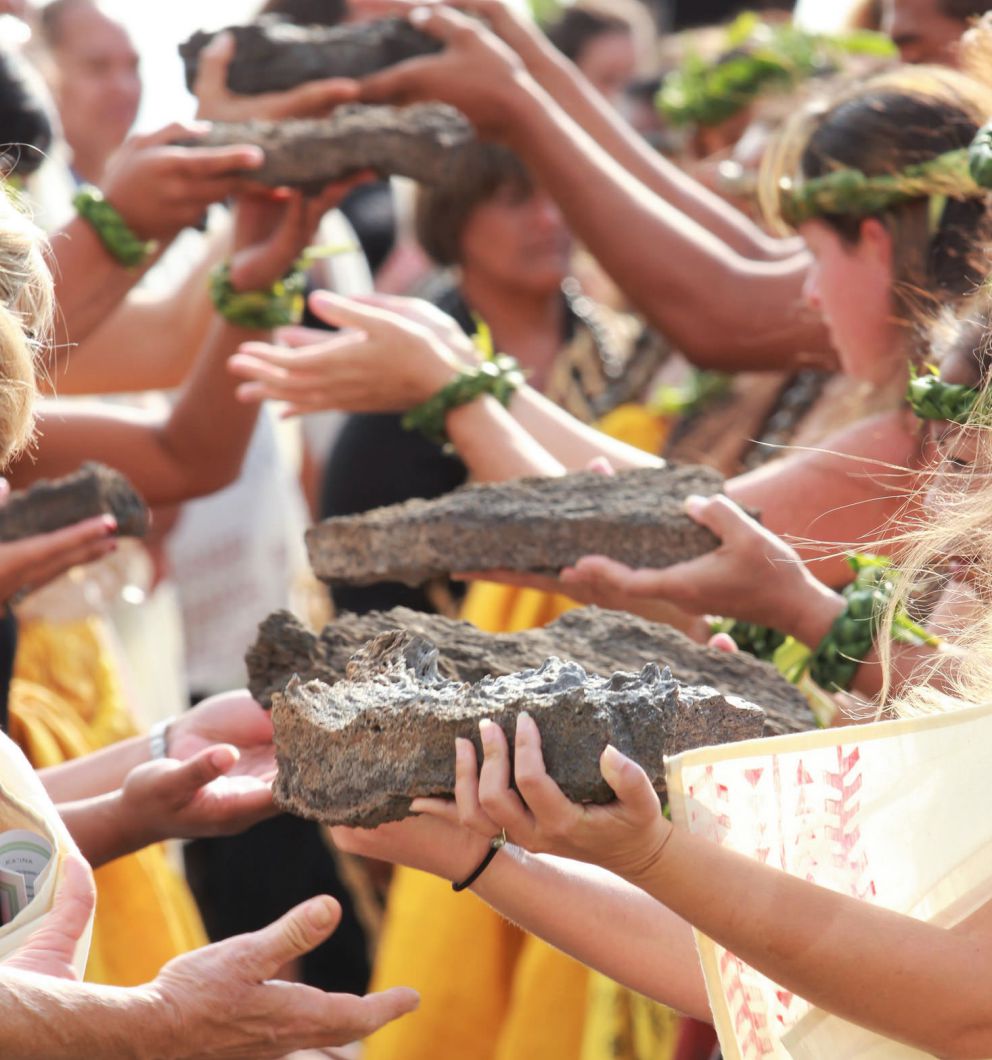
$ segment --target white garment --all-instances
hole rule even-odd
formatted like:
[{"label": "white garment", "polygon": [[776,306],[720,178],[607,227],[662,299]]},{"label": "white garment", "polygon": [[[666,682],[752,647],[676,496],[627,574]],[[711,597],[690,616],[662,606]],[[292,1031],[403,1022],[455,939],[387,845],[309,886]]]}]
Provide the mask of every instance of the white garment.
[{"label": "white garment", "polygon": [[[866,902],[943,927],[952,927],[992,900],[992,815],[986,814],[989,749],[992,745],[992,705],[946,714],[835,729],[700,749],[672,758],[667,763],[668,792],[674,823],[728,848],[799,877]],[[915,1060],[926,1055],[824,1012],[782,988],[697,931],[696,937],[724,1060]]]}]

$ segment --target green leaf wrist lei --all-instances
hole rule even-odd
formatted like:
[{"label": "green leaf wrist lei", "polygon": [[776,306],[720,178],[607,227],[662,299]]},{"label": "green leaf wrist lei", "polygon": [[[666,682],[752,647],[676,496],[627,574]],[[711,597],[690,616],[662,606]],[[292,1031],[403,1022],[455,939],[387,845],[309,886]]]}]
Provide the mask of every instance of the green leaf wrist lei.
[{"label": "green leaf wrist lei", "polygon": [[232,325],[253,330],[267,330],[296,323],[302,318],[307,279],[305,261],[301,261],[284,277],[267,289],[252,291],[238,291],[232,286],[230,262],[225,262],[215,267],[210,273],[209,282],[210,295],[217,312]]},{"label": "green leaf wrist lei", "polygon": [[455,378],[430,398],[412,409],[403,417],[402,426],[408,430],[418,430],[434,443],[444,446],[449,444],[445,423],[448,413],[454,409],[474,401],[484,395],[491,395],[507,407],[513,395],[525,382],[524,375],[515,359],[504,354],[497,354],[479,365],[463,367]]},{"label": "green leaf wrist lei", "polygon": [[922,420],[947,421],[963,425],[971,419],[979,400],[980,390],[966,385],[947,383],[940,379],[935,368],[929,365],[927,374],[919,375],[911,367],[911,378],[907,393],[907,400],[915,415]]},{"label": "green leaf wrist lei", "polygon": [[157,242],[143,240],[133,232],[121,214],[105,198],[99,189],[91,185],[83,185],[73,198],[73,205],[80,217],[90,225],[109,254],[120,264],[129,268],[141,266],[157,249]]}]

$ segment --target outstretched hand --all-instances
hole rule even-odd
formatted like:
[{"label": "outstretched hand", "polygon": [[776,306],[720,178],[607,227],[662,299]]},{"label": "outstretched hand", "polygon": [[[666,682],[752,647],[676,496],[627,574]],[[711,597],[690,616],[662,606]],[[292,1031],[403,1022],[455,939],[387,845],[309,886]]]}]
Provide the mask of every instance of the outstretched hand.
[{"label": "outstretched hand", "polygon": [[170,729],[167,751],[172,758],[185,761],[217,745],[230,745],[237,749],[239,757],[226,773],[229,778],[248,777],[264,781],[271,779],[276,770],[271,715],[258,704],[245,689],[212,696],[177,718]]},{"label": "outstretched hand", "polygon": [[0,964],[0,968],[50,976],[61,979],[78,980],[79,976],[73,964],[76,947],[90,920],[96,904],[96,892],[91,869],[79,854],[70,853],[64,856],[62,868],[63,875],[54,897],[52,908],[26,943]]},{"label": "outstretched hand", "polygon": [[509,841],[534,853],[550,853],[600,865],[633,881],[656,862],[673,828],[662,814],[659,799],[643,769],[609,745],[600,758],[601,773],[617,797],[616,801],[599,807],[570,802],[545,770],[539,728],[528,714],[518,716],[512,765],[506,737],[498,725],[484,720],[479,727],[485,757],[480,772],[473,744],[468,740],[456,740],[456,800],[415,799],[412,810],[456,823],[490,838],[505,829]]},{"label": "outstretched hand", "polygon": [[633,569],[606,556],[588,556],[561,573],[562,584],[598,596],[628,597],[631,601],[664,600],[694,615],[716,614],[766,625],[798,636],[806,631],[829,608],[828,597],[833,596],[806,569],[797,553],[785,541],[768,531],[725,496],[688,498],[686,512],[697,522],[711,530],[721,543],[715,550],[699,558],[662,569]]},{"label": "outstretched hand", "polygon": [[119,811],[124,834],[131,837],[135,849],[156,841],[172,838],[186,839],[235,834],[276,813],[272,798],[271,785],[276,769],[257,775],[250,771],[232,772],[240,757],[238,750],[231,745],[218,745],[204,750],[181,762],[169,758],[141,764],[130,772],[121,790]]},{"label": "outstretched hand", "polygon": [[418,319],[397,311],[392,300],[347,298],[322,291],[311,296],[310,306],[321,319],[346,330],[336,334],[304,328],[284,328],[278,332],[282,345],[257,342],[246,342],[228,363],[232,373],[246,380],[237,390],[242,401],[282,400],[288,403],[287,416],[328,409],[352,412],[404,411],[429,397],[452,378],[460,363],[458,354],[438,333],[444,325],[422,311]]},{"label": "outstretched hand", "polygon": [[420,998],[413,990],[398,988],[362,997],[327,993],[305,985],[274,980],[280,968],[316,948],[332,934],[340,919],[340,906],[328,897],[317,897],[296,907],[279,920],[260,931],[227,940],[173,959],[147,988],[155,1004],[174,1016],[176,1041],[187,1041],[187,1033],[196,1032],[195,1043],[191,1041],[189,1056],[246,1060],[269,1060],[299,1049],[321,1049],[357,1041],[417,1007]]}]

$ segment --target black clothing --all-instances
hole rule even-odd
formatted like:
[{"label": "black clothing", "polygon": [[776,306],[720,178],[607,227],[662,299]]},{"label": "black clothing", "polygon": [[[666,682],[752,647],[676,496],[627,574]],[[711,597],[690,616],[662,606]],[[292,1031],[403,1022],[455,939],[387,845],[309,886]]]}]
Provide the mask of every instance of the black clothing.
[{"label": "black clothing", "polygon": [[9,694],[16,654],[18,629],[16,620],[9,608],[5,608],[0,619],[0,731],[7,732],[9,727]]}]

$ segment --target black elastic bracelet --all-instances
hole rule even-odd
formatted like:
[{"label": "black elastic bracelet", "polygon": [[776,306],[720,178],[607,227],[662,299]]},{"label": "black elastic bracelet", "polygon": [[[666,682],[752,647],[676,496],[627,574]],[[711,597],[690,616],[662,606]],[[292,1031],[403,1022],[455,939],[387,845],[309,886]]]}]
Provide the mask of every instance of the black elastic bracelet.
[{"label": "black elastic bracelet", "polygon": [[499,851],[506,845],[507,839],[505,830],[491,840],[490,848],[476,869],[463,881],[459,883],[452,883],[452,890],[457,893],[464,891],[472,885],[483,873],[488,867]]}]

